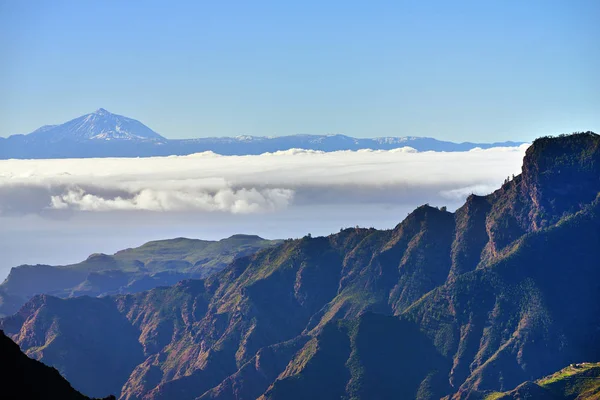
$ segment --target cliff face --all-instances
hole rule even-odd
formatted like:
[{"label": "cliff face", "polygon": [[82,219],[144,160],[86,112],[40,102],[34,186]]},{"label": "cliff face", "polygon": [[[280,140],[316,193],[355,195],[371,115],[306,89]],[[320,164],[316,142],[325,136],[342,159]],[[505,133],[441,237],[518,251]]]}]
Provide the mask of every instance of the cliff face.
[{"label": "cliff face", "polygon": [[493,204],[486,223],[489,238],[488,249],[492,256],[500,252],[524,234],[552,226],[562,218],[575,213],[594,200],[597,196],[600,177],[599,144],[598,135],[589,132],[576,135],[539,139],[527,150],[520,175],[490,196]]},{"label": "cliff face", "polygon": [[[600,137],[590,133],[535,141],[524,159],[523,173],[486,197],[471,196],[455,214],[427,206],[419,207],[393,230],[347,229],[328,237],[294,239],[251,256],[234,260],[226,269],[203,280],[184,281],[174,286],[131,295],[61,300],[48,297],[34,297],[17,315],[3,320],[0,324],[28,353],[52,362],[77,388],[99,396],[122,384],[122,399],[230,399],[315,397],[324,398],[395,398],[401,392],[405,398],[476,397],[485,391],[511,389],[523,381],[535,379],[574,362],[600,359],[600,218]],[[88,360],[79,358],[84,347],[99,362],[123,366],[119,375],[110,369],[98,377],[82,374]],[[116,332],[124,332],[122,346],[104,342],[93,331],[100,326],[108,326]],[[61,338],[75,338],[82,330],[88,333],[74,346],[61,342]],[[93,321],[81,315],[94,306]],[[77,314],[77,324],[64,323]],[[51,359],[52,350],[61,354],[60,359]]]}]

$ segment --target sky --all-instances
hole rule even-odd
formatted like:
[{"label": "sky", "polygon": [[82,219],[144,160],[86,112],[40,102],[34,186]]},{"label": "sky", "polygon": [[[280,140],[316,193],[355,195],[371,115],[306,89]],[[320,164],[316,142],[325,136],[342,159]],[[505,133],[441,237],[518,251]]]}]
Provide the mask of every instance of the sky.
[{"label": "sky", "polygon": [[487,194],[498,188],[507,177],[520,172],[522,160],[528,145],[461,152],[420,152],[408,147],[386,151],[369,150],[326,152],[296,149],[250,156],[223,156],[208,152],[185,156],[130,158],[28,160],[0,160],[0,280],[6,276],[10,268],[24,263],[62,264],[78,262],[97,252],[112,254],[118,250],[137,246],[151,240],[179,237],[187,237],[216,240],[239,233],[256,234],[266,238],[298,238],[306,234],[327,235],[351,226],[372,227],[383,229],[393,228],[419,205],[446,206],[451,211],[462,205],[468,194]]},{"label": "sky", "polygon": [[343,134],[359,137],[392,136],[429,136],[444,140],[485,142],[509,140],[530,141],[538,136],[589,130],[600,131],[600,2],[594,0],[546,1],[304,1],[300,2],[228,1],[60,1],[0,0],[0,136],[30,132],[45,124],[58,124],[101,108],[137,119],[167,138],[246,135]]}]

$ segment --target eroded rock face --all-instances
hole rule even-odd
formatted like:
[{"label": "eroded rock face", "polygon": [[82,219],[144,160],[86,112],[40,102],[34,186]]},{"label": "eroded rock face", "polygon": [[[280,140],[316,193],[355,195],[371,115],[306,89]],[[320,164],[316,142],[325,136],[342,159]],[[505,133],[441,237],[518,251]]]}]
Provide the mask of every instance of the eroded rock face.
[{"label": "eroded rock face", "polygon": [[[507,390],[573,362],[600,357],[600,229],[599,136],[589,134],[536,141],[528,151],[522,173],[487,197],[471,197],[455,214],[427,206],[419,207],[393,230],[347,229],[329,237],[292,240],[249,257],[237,259],[222,271],[204,280],[184,281],[174,286],[131,295],[62,300],[36,296],[16,315],[2,321],[1,326],[28,352],[57,366],[76,386],[86,384],[118,386],[123,399],[210,399],[291,398],[295,396],[368,398],[373,392],[385,399],[401,391],[406,398],[470,397],[487,390]],[[119,376],[108,366],[100,375],[86,376],[86,364],[122,365]],[[111,331],[122,336],[117,344],[111,343]],[[569,177],[568,195],[564,195],[565,175]]]},{"label": "eroded rock face", "polygon": [[545,221],[550,224],[564,213],[573,213],[580,209],[582,205],[590,203],[596,198],[600,181],[600,156],[598,135],[589,132],[584,134],[550,138],[537,139],[536,145],[529,148],[524,159],[523,170],[523,191],[527,193],[537,210],[537,223],[543,226]]},{"label": "eroded rock face", "polygon": [[[22,308],[20,312],[2,322],[3,328],[19,344],[26,354],[58,369],[73,385],[77,390],[95,397],[101,397],[120,392],[123,384],[128,378],[133,368],[144,359],[142,346],[138,340],[138,332],[118,309],[113,299],[84,297],[63,300],[47,295],[36,296]],[[97,371],[110,371],[110,373],[101,373],[101,380]]]}]

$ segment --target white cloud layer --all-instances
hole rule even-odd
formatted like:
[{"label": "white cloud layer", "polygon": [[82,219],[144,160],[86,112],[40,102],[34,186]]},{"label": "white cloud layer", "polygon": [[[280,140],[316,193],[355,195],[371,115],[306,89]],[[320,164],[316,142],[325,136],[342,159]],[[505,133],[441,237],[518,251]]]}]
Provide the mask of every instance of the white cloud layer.
[{"label": "white cloud layer", "polygon": [[185,156],[141,158],[66,159],[58,160],[0,160],[0,214],[46,214],[82,211],[191,211],[241,213],[257,213],[283,210],[293,205],[352,204],[391,204],[418,201],[440,201],[459,202],[470,193],[484,194],[496,189],[507,176],[519,173],[527,144],[519,147],[476,149],[466,152],[417,152],[409,147],[388,151],[341,151],[328,153],[295,149],[253,156],[223,156],[208,152]]}]

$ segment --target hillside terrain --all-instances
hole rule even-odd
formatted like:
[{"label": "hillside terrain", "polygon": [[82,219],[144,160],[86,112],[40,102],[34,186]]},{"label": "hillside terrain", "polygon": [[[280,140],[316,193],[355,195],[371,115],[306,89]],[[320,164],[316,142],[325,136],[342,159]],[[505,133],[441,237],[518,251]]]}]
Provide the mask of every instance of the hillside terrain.
[{"label": "hillside terrain", "polygon": [[7,138],[0,138],[0,159],[28,159],[114,157],[140,157],[182,155],[211,151],[223,155],[253,155],[299,148],[310,150],[332,151],[369,149],[380,150],[388,150],[408,146],[420,151],[467,151],[477,147],[482,148],[505,146],[519,146],[522,142],[477,143],[456,143],[425,137],[399,137],[355,138],[339,134],[331,135],[297,135],[270,137],[258,136],[212,137],[193,139],[168,139],[155,132],[137,120],[111,113],[101,108],[94,112],[74,119],[63,124],[44,126],[29,134],[13,135]]},{"label": "hillside terrain", "polygon": [[[0,392],[2,398],[8,400],[26,399],[31,400],[53,399],[72,400],[85,400],[90,398],[75,390],[60,374],[56,369],[49,367],[38,361],[29,358],[21,352],[18,346],[0,330],[0,351],[2,355],[0,362],[2,373],[2,384]],[[103,400],[115,400],[114,396],[108,396]]]},{"label": "hillside terrain", "polygon": [[600,399],[600,363],[580,363],[573,364],[553,374],[540,379],[534,382],[529,381],[522,384],[510,391],[504,393],[498,392],[487,395],[484,400],[543,399],[566,400],[594,400]]},{"label": "hillside terrain", "polygon": [[248,255],[267,247],[277,245],[278,241],[266,240],[254,235],[235,235],[219,241],[210,241],[182,238],[149,242],[139,247],[119,251],[113,255],[93,254],[80,263],[63,266],[35,265],[22,265],[11,269],[9,275],[0,286],[0,316],[12,315],[32,296],[45,293],[64,298],[83,295],[96,296],[120,293],[132,293],[151,289],[155,287],[172,285],[183,279],[203,278],[222,269],[236,258]]},{"label": "hillside terrain", "polygon": [[455,213],[425,205],[418,208],[392,230],[350,228],[324,238],[307,236],[236,259],[226,268],[201,280],[188,280],[143,292],[95,298],[81,297],[62,299],[47,295],[34,296],[15,314],[0,321],[0,326],[27,354],[57,368],[78,390],[96,396],[119,393],[121,399],[411,399],[480,399],[497,392],[509,391],[526,381],[534,381],[576,362],[600,362],[600,136],[590,132],[536,140],[526,153],[521,173],[488,196],[470,196]]}]

